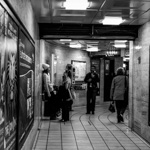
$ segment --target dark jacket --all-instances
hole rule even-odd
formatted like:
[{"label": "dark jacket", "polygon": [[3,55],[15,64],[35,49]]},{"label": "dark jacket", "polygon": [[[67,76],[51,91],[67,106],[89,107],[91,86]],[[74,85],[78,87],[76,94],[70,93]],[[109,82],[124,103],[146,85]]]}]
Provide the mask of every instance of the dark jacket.
[{"label": "dark jacket", "polygon": [[[95,71],[93,74],[94,74],[92,78],[92,73],[90,71],[88,74],[86,74],[84,81],[86,84],[87,82],[87,88],[89,89],[92,88],[90,89],[95,89],[99,88],[97,86],[98,81],[99,83],[99,77],[97,73]],[[91,81],[89,81],[90,78]]]}]

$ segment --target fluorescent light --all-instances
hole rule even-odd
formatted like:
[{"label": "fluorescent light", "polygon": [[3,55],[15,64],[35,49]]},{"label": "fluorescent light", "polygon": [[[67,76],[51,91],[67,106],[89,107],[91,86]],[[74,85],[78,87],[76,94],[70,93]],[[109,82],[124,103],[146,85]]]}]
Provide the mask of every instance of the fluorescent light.
[{"label": "fluorescent light", "polygon": [[90,47],[89,49],[88,47],[86,51],[94,52],[98,51],[98,48],[96,47]]},{"label": "fluorescent light", "polygon": [[69,39],[60,39],[60,41],[68,41],[69,42],[73,40]]},{"label": "fluorescent light", "polygon": [[106,16],[103,20],[102,23],[105,25],[118,25],[122,23],[123,22],[125,21],[123,20],[122,19],[121,17],[114,17],[110,16],[112,17],[108,16],[110,17]]},{"label": "fluorescent light", "polygon": [[127,40],[115,40],[115,43],[123,43],[127,42]]},{"label": "fluorescent light", "polygon": [[70,47],[73,48],[81,48],[81,45],[79,44],[70,44]]},{"label": "fluorescent light", "polygon": [[139,45],[135,46],[136,51],[137,50],[139,50],[143,47]]},{"label": "fluorescent light", "polygon": [[122,43],[124,44],[115,44],[114,47],[119,48],[126,48],[126,44]]},{"label": "fluorescent light", "polygon": [[65,0],[67,1],[63,3],[63,5],[66,9],[73,10],[86,10],[87,7],[88,9],[89,4],[88,0]]}]

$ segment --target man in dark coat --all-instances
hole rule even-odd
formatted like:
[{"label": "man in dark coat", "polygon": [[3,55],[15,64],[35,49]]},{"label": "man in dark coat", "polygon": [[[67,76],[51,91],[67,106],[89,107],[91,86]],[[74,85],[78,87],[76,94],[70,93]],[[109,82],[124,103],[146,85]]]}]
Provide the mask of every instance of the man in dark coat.
[{"label": "man in dark coat", "polygon": [[91,72],[87,73],[85,77],[84,82],[87,83],[87,110],[86,114],[90,114],[90,112],[91,110],[93,115],[95,111],[95,103],[96,99],[97,91],[99,87],[99,78],[98,74],[97,74],[95,69],[97,68],[95,66],[91,66]]}]

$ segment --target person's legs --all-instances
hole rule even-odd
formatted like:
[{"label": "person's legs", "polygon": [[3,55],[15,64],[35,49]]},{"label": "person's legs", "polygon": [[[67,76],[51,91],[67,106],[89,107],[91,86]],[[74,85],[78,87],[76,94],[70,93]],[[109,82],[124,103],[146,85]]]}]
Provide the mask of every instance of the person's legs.
[{"label": "person's legs", "polygon": [[95,107],[96,97],[96,92],[98,91],[94,90],[93,90],[92,94],[92,98],[91,109],[93,115],[95,111]]},{"label": "person's legs", "polygon": [[128,103],[126,101],[122,101],[122,106],[121,113],[122,117],[127,107]]},{"label": "person's legs", "polygon": [[91,90],[87,90],[87,108],[86,106],[87,112],[85,113],[90,114],[91,106],[90,108],[91,103],[90,105],[91,98],[91,94],[92,94]]},{"label": "person's legs", "polygon": [[65,120],[66,110],[65,106],[65,102],[63,100],[62,105],[62,119],[60,120],[64,121]]},{"label": "person's legs", "polygon": [[117,120],[119,124],[121,121],[120,112],[121,114],[121,101],[119,100],[117,100],[115,101],[117,113]]}]

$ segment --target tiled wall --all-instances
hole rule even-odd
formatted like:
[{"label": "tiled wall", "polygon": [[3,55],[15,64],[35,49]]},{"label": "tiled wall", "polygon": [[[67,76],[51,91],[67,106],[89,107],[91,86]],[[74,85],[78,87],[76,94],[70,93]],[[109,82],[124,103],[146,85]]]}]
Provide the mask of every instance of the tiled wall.
[{"label": "tiled wall", "polygon": [[132,88],[132,96],[130,92],[130,110],[132,110],[130,118],[130,124],[134,131],[135,131],[139,134],[145,139],[149,142],[150,142],[150,126],[148,126],[148,119],[149,113],[148,115],[149,96],[149,65],[150,40],[150,22],[148,22],[140,28],[139,32],[139,36],[134,43],[135,46],[138,45],[142,47],[139,49],[133,48],[132,51],[131,55],[132,71],[130,71],[132,80],[131,80],[133,84],[131,85],[130,83],[130,91]]}]

